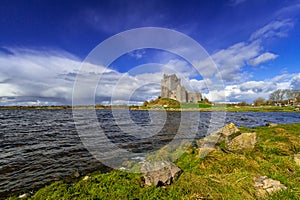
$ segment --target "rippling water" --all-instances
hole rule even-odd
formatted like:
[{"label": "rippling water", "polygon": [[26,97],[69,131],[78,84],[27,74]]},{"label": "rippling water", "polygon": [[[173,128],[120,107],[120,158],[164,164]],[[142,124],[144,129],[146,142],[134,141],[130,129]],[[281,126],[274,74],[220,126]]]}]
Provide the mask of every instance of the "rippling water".
[{"label": "rippling water", "polygon": [[[86,131],[90,129],[90,119],[82,112],[81,121],[74,121],[71,110],[0,110],[0,197],[6,196],[14,192],[36,189],[52,181],[64,178],[72,175],[75,171],[83,174],[89,171],[101,168],[103,165],[92,156],[82,143],[76,128],[84,127]],[[164,145],[173,140],[177,132],[184,131],[197,138],[202,137],[206,135],[210,124],[215,123],[211,121],[213,113],[207,112],[166,112],[129,111],[129,118],[123,110],[112,112],[108,110],[97,110],[96,115],[98,119],[99,125],[108,139],[119,147],[135,152],[145,152],[161,148]],[[235,113],[226,113],[225,123],[233,122],[239,126],[245,126],[252,127],[266,124],[268,122],[281,123],[285,124],[290,123],[300,122],[300,113],[267,113],[263,112],[255,113],[249,112]],[[222,124],[217,123],[215,129],[219,128]],[[92,128],[89,133],[93,136]],[[190,120],[195,124],[188,124]],[[99,145],[106,145],[100,141]],[[225,116],[223,112],[219,116]],[[185,122],[184,119],[192,119]]]}]

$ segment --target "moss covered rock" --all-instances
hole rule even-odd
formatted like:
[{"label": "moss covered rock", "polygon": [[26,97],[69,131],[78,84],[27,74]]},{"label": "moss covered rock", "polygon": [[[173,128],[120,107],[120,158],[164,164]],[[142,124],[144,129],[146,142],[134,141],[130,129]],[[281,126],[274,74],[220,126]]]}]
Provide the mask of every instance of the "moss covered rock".
[{"label": "moss covered rock", "polygon": [[257,136],[255,132],[251,133],[244,133],[234,138],[229,142],[226,144],[226,148],[230,151],[239,153],[244,151],[245,150],[250,150],[254,149],[255,145],[257,142]]}]

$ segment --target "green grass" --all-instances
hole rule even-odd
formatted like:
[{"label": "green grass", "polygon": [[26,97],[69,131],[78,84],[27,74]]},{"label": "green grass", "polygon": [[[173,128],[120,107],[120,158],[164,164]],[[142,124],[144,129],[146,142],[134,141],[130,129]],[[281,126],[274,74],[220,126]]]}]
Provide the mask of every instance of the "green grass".
[{"label": "green grass", "polygon": [[216,104],[214,105],[202,102],[196,103],[181,103],[173,99],[161,98],[162,99],[157,99],[149,103],[147,107],[143,106],[135,108],[137,110],[149,109],[156,108],[159,106],[168,105],[164,109],[173,111],[178,109],[178,111],[181,110],[185,110],[189,111],[193,110],[202,111],[216,111],[237,112],[294,112],[295,107],[293,106],[287,106],[283,107],[275,106],[237,106],[231,105],[233,106],[228,106],[221,104]]},{"label": "green grass", "polygon": [[184,109],[187,108],[211,108],[212,106],[211,104],[203,103],[181,103],[180,107]]},{"label": "green grass", "polygon": [[232,106],[228,106],[226,111],[233,112],[231,111],[238,112],[245,112],[249,111],[250,112],[293,112],[295,108],[296,107],[290,106],[283,107],[275,106],[242,106],[238,107]]},{"label": "green grass", "polygon": [[145,106],[140,108],[144,109],[150,108],[156,108],[159,106],[166,106],[163,108],[168,109],[170,108],[175,109],[192,109],[197,108],[195,109],[204,108],[210,108],[213,106],[210,104],[202,102],[196,103],[187,103],[181,102],[181,103],[173,99],[165,98],[160,98],[150,101],[146,107]]},{"label": "green grass", "polygon": [[[250,132],[254,131],[258,134],[259,141],[254,150],[245,152],[241,154],[226,153],[218,148],[202,159],[199,159],[197,149],[191,148],[178,159],[176,163],[183,171],[179,179],[171,185],[164,188],[160,187],[144,187],[140,174],[127,173],[114,170],[103,174],[96,172],[89,174],[90,178],[85,181],[81,178],[76,180],[71,184],[63,181],[57,181],[37,191],[30,199],[112,199],[116,200],[121,199],[206,199],[258,199],[253,183],[253,178],[260,175],[264,175],[279,181],[286,186],[288,190],[279,192],[267,197],[267,199],[300,199],[300,167],[295,165],[293,155],[300,152],[300,124],[293,124],[289,125],[281,125],[274,127],[241,128],[241,132]],[[17,199],[17,197],[13,197],[10,199]]]}]

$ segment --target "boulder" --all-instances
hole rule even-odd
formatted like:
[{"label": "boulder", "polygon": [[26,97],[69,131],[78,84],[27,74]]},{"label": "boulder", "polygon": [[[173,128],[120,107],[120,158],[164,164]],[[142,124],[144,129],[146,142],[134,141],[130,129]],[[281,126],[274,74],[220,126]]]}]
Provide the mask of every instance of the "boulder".
[{"label": "boulder", "polygon": [[257,137],[255,132],[251,133],[244,133],[234,138],[230,142],[226,143],[226,146],[227,150],[238,153],[242,152],[245,150],[250,150],[254,149],[255,146],[257,142]]},{"label": "boulder", "polygon": [[211,147],[203,147],[199,148],[198,152],[199,158],[204,158],[205,157],[211,152],[215,150],[215,148]]},{"label": "boulder", "polygon": [[240,130],[236,127],[234,123],[230,123],[221,128],[216,131],[213,132],[209,135],[208,136],[197,141],[197,146],[200,147],[206,144],[211,143],[214,145],[217,143],[221,143],[224,141],[228,141],[240,134]]},{"label": "boulder", "polygon": [[274,127],[279,125],[275,123],[274,123],[267,123],[266,126],[270,127]]},{"label": "boulder", "polygon": [[229,124],[220,129],[220,132],[221,136],[226,137],[224,138],[228,138],[238,133],[239,133],[239,129],[236,127],[234,123],[229,123]]},{"label": "boulder", "polygon": [[[229,123],[229,124],[218,130],[217,133],[219,135],[219,138],[217,143],[220,144],[223,142],[227,143],[229,142],[235,137],[239,135],[240,135],[240,130],[236,127],[234,123]],[[212,133],[215,134],[216,134],[216,133]]]},{"label": "boulder", "polygon": [[257,196],[261,197],[265,197],[267,193],[270,194],[277,192],[281,190],[286,190],[287,188],[287,187],[280,183],[281,182],[276,180],[266,177],[268,176],[261,176],[254,178],[254,187],[256,188],[257,192]]},{"label": "boulder", "polygon": [[201,139],[196,142],[199,149],[199,157],[202,158],[215,149],[215,145],[218,145],[222,143],[223,142],[228,143],[236,136],[240,134],[240,130],[232,123],[229,123],[229,124],[215,131],[206,137]]},{"label": "boulder", "polygon": [[165,161],[154,161],[152,162],[147,162],[143,164],[141,168],[141,172],[143,173],[143,177],[145,182],[145,185],[149,186],[153,185],[157,187],[158,186],[164,186],[169,185],[176,180],[177,180],[180,175],[182,171],[180,168],[179,168],[173,163]]}]

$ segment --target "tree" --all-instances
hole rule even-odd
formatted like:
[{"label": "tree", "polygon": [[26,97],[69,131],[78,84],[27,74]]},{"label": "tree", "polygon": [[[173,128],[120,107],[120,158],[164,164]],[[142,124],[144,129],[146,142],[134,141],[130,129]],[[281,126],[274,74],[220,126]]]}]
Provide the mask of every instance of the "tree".
[{"label": "tree", "polygon": [[236,105],[239,106],[248,106],[248,104],[244,101],[240,102]]},{"label": "tree", "polygon": [[269,99],[274,102],[278,102],[283,101],[285,95],[285,91],[280,89],[278,89],[276,90],[269,95]]},{"label": "tree", "polygon": [[203,102],[206,104],[211,104],[211,102],[207,99],[209,98],[204,97]]},{"label": "tree", "polygon": [[286,90],[286,97],[289,101],[289,99],[294,99],[299,95],[299,91],[293,90]]},{"label": "tree", "polygon": [[299,91],[296,97],[297,101],[300,102],[300,93]]},{"label": "tree", "polygon": [[147,107],[149,103],[148,101],[144,101],[143,105],[141,106],[146,107]]},{"label": "tree", "polygon": [[260,97],[258,98],[252,102],[255,104],[253,105],[258,106],[265,105],[266,102],[264,98]]}]

